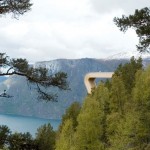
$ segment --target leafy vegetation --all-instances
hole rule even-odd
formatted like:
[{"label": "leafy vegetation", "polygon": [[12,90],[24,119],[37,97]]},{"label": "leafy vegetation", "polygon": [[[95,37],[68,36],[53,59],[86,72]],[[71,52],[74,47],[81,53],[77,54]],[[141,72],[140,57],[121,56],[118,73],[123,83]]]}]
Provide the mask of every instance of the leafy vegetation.
[{"label": "leafy vegetation", "polygon": [[[2,126],[0,132],[0,137],[1,141],[0,146],[2,148],[12,149],[17,149],[21,150],[23,146],[25,150],[26,149],[36,149],[43,150],[47,149],[64,150],[120,150],[126,149],[127,150],[149,150],[150,146],[150,137],[149,139],[150,131],[150,80],[149,76],[150,72],[150,67],[143,69],[142,64],[141,58],[137,59],[131,58],[130,62],[126,64],[119,66],[115,72],[111,80],[105,82],[101,82],[95,90],[93,90],[92,95],[87,95],[81,107],[79,103],[73,103],[66,111],[62,118],[62,122],[57,132],[53,131],[53,130],[50,124],[41,126],[37,131],[36,137],[34,140],[29,133],[21,134],[23,133],[13,133],[6,127]],[[131,71],[126,71],[130,69],[130,67],[134,69]],[[126,72],[126,77],[122,74]],[[132,75],[132,81],[129,79]],[[132,84],[129,84],[130,81]]]},{"label": "leafy vegetation", "polygon": [[25,133],[16,133],[18,132],[12,133],[8,127],[3,125],[1,126],[0,127],[0,149],[7,150],[54,150],[55,142],[55,137],[56,133],[55,132],[51,126],[50,124],[46,124],[37,129],[36,137],[34,139],[32,136],[29,132]]},{"label": "leafy vegetation", "polygon": [[[67,145],[64,150],[70,149],[71,150],[107,150],[121,150],[125,149],[130,150],[148,150],[150,147],[150,137],[149,139],[150,131],[150,95],[150,80],[149,76],[150,72],[150,66],[144,70],[142,67],[142,62],[140,57],[138,60],[131,58],[130,62],[126,64],[119,66],[115,72],[111,80],[104,83],[100,83],[98,87],[94,90],[92,94],[87,96],[84,101],[80,111],[77,118],[77,125],[76,130],[73,130],[72,121],[67,119],[62,126],[62,130],[59,134],[60,138],[56,143],[56,149],[59,150],[61,144],[61,147]],[[126,75],[122,74],[126,72]],[[70,142],[69,139],[71,144],[66,144]],[[132,80],[130,79],[132,76]]]},{"label": "leafy vegetation", "polygon": [[54,150],[55,146],[55,138],[56,134],[51,125],[50,124],[46,124],[37,129],[36,138],[36,142],[38,146],[39,150]]},{"label": "leafy vegetation", "polygon": [[134,14],[127,17],[124,15],[122,15],[122,18],[115,17],[114,20],[115,24],[119,27],[121,31],[125,32],[128,28],[133,28],[136,32],[137,36],[138,34],[139,40],[139,44],[137,46],[137,50],[141,52],[150,52],[150,8],[146,7],[140,10],[136,9]]},{"label": "leafy vegetation", "polygon": [[[19,58],[17,59],[11,59],[4,53],[0,53],[0,67],[2,68],[6,68],[6,71],[0,73],[0,76],[3,76],[7,75],[11,76],[12,75],[17,75],[25,77],[29,83],[35,84],[37,92],[38,92],[38,99],[42,99],[46,101],[57,101],[57,94],[46,92],[46,89],[50,87],[55,87],[62,90],[66,90],[70,88],[68,88],[67,78],[67,74],[63,72],[59,72],[54,74],[49,73],[47,68],[38,67],[34,67],[30,65],[26,59]],[[4,93],[0,95],[1,96],[6,97],[7,95],[4,90]]]},{"label": "leafy vegetation", "polygon": [[[72,104],[66,111],[66,113],[63,117],[61,125],[57,134],[54,132],[50,124],[41,126],[37,131],[36,137],[34,140],[30,134],[31,133],[12,133],[8,127],[4,126],[0,126],[0,149],[21,150],[54,150],[52,149],[61,150],[150,150],[150,75],[150,67],[143,69],[142,66],[142,61],[139,57],[138,61],[132,57],[129,63],[119,66],[115,72],[111,80],[99,84],[99,86],[95,89],[91,95],[87,95],[83,103],[82,107],[77,103]],[[57,86],[64,89],[60,86],[67,82],[57,82],[61,74],[54,75],[54,82],[58,83],[53,85],[53,80],[47,81],[47,70],[42,68],[33,68],[29,66],[27,61],[22,59],[16,59],[9,60],[5,54],[1,54],[0,65],[9,67],[6,73],[1,75],[11,75],[15,74],[24,76],[31,82],[36,82],[39,89],[39,85],[46,87],[51,86]],[[116,24],[124,31],[130,27],[134,27],[140,39],[140,44],[137,46],[139,51],[148,51],[150,42],[149,39],[149,8],[145,8],[140,11],[136,10],[134,15],[130,15],[128,19],[124,15],[122,19],[116,18],[115,19]]]},{"label": "leafy vegetation", "polygon": [[[8,70],[5,72],[0,72],[0,76],[11,75],[17,75],[26,77],[27,80],[31,83],[32,83],[36,84],[36,88],[38,93],[38,98],[41,99],[48,101],[57,101],[56,98],[57,98],[57,94],[53,94],[53,93],[50,94],[45,90],[49,87],[56,87],[62,90],[63,89],[64,90],[68,89],[68,85],[66,81],[67,75],[66,73],[60,72],[59,72],[55,74],[50,74],[46,68],[42,68],[42,67],[35,68],[30,65],[29,64],[27,60],[25,59],[19,58],[21,59],[9,59],[9,57],[4,53],[0,53],[0,68],[5,68]],[[22,15],[27,12],[31,9],[32,3],[29,1],[31,0],[0,0],[0,15],[10,14],[11,13],[13,14],[15,18],[20,15]],[[0,94],[0,97],[5,97],[10,98],[11,96],[6,93],[6,90],[4,90],[4,93]]]}]

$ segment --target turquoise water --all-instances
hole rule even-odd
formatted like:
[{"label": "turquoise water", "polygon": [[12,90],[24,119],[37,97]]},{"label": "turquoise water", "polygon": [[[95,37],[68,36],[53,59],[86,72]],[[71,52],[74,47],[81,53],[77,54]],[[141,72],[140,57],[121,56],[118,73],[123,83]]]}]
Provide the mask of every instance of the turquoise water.
[{"label": "turquoise water", "polygon": [[42,125],[46,123],[50,123],[52,126],[54,130],[58,130],[57,129],[61,121],[59,120],[48,119],[44,119],[32,117],[28,117],[20,116],[16,115],[0,114],[0,125],[7,125],[13,133],[14,132],[20,132],[24,133],[25,132],[30,132],[34,137],[37,130],[37,128],[38,128]]}]

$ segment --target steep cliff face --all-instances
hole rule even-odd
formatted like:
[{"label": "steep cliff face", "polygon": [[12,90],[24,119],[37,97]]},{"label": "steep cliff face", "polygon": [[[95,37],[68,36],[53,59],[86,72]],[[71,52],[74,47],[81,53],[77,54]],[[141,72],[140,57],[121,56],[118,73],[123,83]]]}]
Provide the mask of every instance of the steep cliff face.
[{"label": "steep cliff face", "polygon": [[[12,76],[0,82],[0,92],[7,88],[7,92],[11,95],[13,95],[13,97],[9,99],[4,98],[0,98],[0,113],[8,113],[29,116],[33,116],[45,118],[50,118],[54,119],[61,118],[61,117],[65,110],[72,102],[77,101],[82,102],[87,93],[84,84],[84,77],[86,73],[91,72],[99,72],[97,71],[105,72],[114,71],[116,68],[120,63],[124,63],[128,61],[127,59],[92,59],[86,58],[84,59],[79,59],[73,60],[61,59],[50,61],[45,61],[36,63],[35,66],[47,67],[48,68],[50,72],[54,73],[60,71],[66,72],[68,75],[68,80],[71,90],[69,91],[61,91],[54,89],[49,89],[49,92],[54,92],[58,93],[58,102],[53,103],[51,102],[47,103],[42,101],[38,101],[36,98],[37,94],[35,89],[33,85],[29,85],[24,77]],[[143,62],[145,66],[150,62],[150,60],[146,58]]]}]

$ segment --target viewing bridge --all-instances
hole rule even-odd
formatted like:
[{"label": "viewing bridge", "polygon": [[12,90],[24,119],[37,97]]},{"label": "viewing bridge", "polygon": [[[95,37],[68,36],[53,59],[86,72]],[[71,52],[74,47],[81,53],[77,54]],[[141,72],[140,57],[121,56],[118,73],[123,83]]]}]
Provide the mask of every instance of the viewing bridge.
[{"label": "viewing bridge", "polygon": [[88,94],[91,94],[92,89],[96,87],[95,79],[98,78],[111,78],[114,72],[93,72],[86,74],[84,80],[84,81]]}]

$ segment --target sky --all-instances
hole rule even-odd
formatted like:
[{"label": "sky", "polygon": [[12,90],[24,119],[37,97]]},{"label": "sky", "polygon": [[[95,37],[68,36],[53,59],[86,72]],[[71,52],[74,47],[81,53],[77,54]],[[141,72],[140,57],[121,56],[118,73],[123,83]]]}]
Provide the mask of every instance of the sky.
[{"label": "sky", "polygon": [[135,44],[138,44],[138,38],[133,29],[129,29],[125,34],[118,29],[114,23],[113,20],[114,17],[120,17],[124,14],[125,15],[133,14],[136,9],[140,9],[146,7],[150,7],[150,0],[32,0],[31,2],[33,3],[32,10],[28,12],[24,15],[19,17],[18,19],[14,19],[11,14],[5,16],[1,16],[0,29],[0,52],[4,52],[12,58],[26,58],[29,62],[33,63],[39,61],[46,61],[63,58],[67,59],[90,58],[106,58],[118,53],[123,52],[128,52],[137,50]]}]

